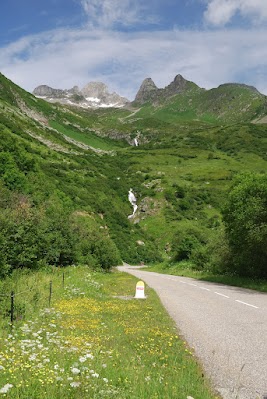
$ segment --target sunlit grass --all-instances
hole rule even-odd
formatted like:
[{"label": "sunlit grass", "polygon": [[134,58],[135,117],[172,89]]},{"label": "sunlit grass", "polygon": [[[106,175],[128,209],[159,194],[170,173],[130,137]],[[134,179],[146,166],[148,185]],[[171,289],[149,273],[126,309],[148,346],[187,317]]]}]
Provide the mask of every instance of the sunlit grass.
[{"label": "sunlit grass", "polygon": [[[0,341],[0,394],[11,399],[46,398],[137,398],[180,399],[189,397],[205,399],[215,398],[207,382],[203,379],[202,372],[189,347],[178,337],[176,328],[166,313],[154,291],[146,287],[147,300],[134,300],[136,279],[128,274],[116,272],[108,274],[91,272],[88,268],[65,268],[65,288],[62,283],[62,269],[51,272],[33,273],[28,275],[28,284],[38,276],[40,282],[38,286],[44,307],[38,306],[35,310],[27,300],[31,301],[31,293],[25,293],[23,297],[18,296],[16,300],[18,309],[21,300],[24,304],[24,313],[22,319],[16,320],[11,331],[7,318],[2,321],[2,331]],[[47,300],[48,282],[53,279],[53,295],[50,309],[46,304]],[[26,283],[25,275],[20,283],[17,275],[17,289],[22,290]],[[6,293],[11,281],[5,287]]]}]

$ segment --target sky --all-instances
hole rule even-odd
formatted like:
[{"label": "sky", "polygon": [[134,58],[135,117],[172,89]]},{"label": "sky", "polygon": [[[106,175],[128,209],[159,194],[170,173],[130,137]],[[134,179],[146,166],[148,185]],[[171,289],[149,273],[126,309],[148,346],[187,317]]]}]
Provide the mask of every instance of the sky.
[{"label": "sky", "polygon": [[267,95],[267,0],[77,0],[0,0],[0,72],[17,84],[30,92],[37,86],[44,84],[54,88],[69,89],[76,85],[81,88],[91,81],[99,81],[108,85],[109,90],[133,100],[143,80],[150,76],[158,87],[165,87],[179,74],[202,87],[208,89],[230,82],[243,83],[254,86],[261,92]]}]

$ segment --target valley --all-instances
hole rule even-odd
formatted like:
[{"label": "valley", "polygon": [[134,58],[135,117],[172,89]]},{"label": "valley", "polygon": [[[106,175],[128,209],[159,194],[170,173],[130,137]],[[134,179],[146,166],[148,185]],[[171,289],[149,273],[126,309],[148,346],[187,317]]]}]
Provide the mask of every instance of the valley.
[{"label": "valley", "polygon": [[[224,224],[222,213],[233,179],[240,174],[252,173],[265,176],[267,157],[267,126],[259,122],[266,117],[266,97],[250,86],[235,84],[225,84],[211,90],[205,90],[177,75],[172,83],[164,89],[158,89],[149,78],[144,81],[134,101],[123,108],[98,108],[90,109],[47,102],[26,92],[1,75],[0,86],[1,150],[4,161],[1,173],[2,188],[7,196],[25,196],[30,212],[41,211],[41,204],[56,193],[58,204],[68,216],[67,224],[74,217],[75,223],[85,225],[94,231],[93,235],[103,235],[108,242],[116,247],[116,263],[119,258],[132,263],[186,261],[189,267],[204,269],[213,267],[208,253],[219,236],[224,234]],[[131,187],[137,198],[138,211],[132,220],[126,219],[132,209],[126,195]],[[76,248],[67,262],[86,259],[86,250]],[[189,246],[189,252],[180,259],[176,252],[180,244]],[[88,256],[98,263],[100,254],[96,255],[91,247]],[[194,257],[204,259],[200,264],[195,264]],[[182,243],[181,235],[187,237],[187,243]],[[13,176],[9,177],[11,164]],[[78,218],[72,215],[84,215]]]}]

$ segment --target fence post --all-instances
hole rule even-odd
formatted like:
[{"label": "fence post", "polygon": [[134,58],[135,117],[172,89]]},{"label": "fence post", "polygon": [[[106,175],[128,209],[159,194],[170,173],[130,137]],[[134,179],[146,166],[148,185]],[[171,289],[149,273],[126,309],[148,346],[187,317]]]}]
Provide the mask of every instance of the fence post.
[{"label": "fence post", "polygon": [[10,316],[11,326],[13,326],[14,318],[14,301],[15,293],[13,290],[11,293],[11,314]]},{"label": "fence post", "polygon": [[52,281],[50,281],[49,292],[49,308],[51,304],[52,292]]}]

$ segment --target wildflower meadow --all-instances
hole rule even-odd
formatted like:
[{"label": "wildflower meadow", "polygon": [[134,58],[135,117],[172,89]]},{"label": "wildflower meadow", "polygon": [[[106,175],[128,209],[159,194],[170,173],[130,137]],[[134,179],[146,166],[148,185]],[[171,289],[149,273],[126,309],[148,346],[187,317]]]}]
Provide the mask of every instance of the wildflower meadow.
[{"label": "wildflower meadow", "polygon": [[[201,369],[192,352],[185,342],[177,336],[177,331],[172,321],[166,313],[154,291],[146,287],[147,300],[134,299],[136,279],[129,275],[115,271],[111,273],[92,272],[88,267],[70,267],[64,270],[65,276],[64,287],[62,283],[62,273],[60,269],[20,274],[1,282],[0,289],[1,316],[0,355],[0,397],[14,399],[110,398],[125,399],[186,399],[190,397],[197,399],[215,399],[215,395],[204,377]],[[8,299],[3,296],[10,289],[24,291],[24,295],[15,297],[15,319],[12,327],[8,317]],[[53,292],[50,307],[47,306],[48,286],[51,279],[53,280]]]}]

